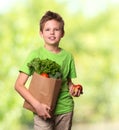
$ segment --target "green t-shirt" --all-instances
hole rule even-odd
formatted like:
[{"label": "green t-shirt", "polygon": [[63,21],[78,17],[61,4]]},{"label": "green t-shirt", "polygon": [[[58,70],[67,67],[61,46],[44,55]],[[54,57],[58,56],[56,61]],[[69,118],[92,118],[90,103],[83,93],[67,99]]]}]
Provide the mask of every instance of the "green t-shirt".
[{"label": "green t-shirt", "polygon": [[29,75],[29,76],[32,75],[32,74],[29,69],[27,65],[27,63],[29,63],[32,59],[40,57],[38,58],[43,59],[49,59],[54,61],[60,65],[62,69],[62,75],[63,73],[62,80],[62,84],[60,93],[58,99],[55,111],[55,114],[62,114],[72,111],[74,107],[74,102],[72,97],[69,92],[67,82],[67,78],[75,78],[76,76],[76,72],[75,67],[74,60],[71,54],[63,49],[61,47],[61,51],[60,52],[56,54],[49,51],[43,47],[40,47],[40,48],[36,50],[31,52],[27,58],[25,62],[21,68],[20,67],[20,71],[25,73]]}]

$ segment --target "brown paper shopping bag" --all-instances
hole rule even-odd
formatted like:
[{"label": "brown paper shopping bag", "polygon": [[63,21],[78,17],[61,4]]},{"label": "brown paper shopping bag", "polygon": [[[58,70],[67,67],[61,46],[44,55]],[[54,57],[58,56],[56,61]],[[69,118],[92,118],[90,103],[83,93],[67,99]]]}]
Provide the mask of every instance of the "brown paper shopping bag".
[{"label": "brown paper shopping bag", "polygon": [[[54,111],[57,100],[61,85],[61,79],[47,78],[40,75],[35,72],[32,77],[29,87],[29,92],[40,102],[46,104],[50,107],[51,107],[52,111]],[[35,109],[26,101],[24,101],[23,107],[35,113]]]}]

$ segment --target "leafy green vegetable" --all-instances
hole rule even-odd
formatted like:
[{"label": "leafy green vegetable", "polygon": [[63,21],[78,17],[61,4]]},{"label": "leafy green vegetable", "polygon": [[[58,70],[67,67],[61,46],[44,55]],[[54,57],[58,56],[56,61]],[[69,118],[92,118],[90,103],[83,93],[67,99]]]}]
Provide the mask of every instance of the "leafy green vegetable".
[{"label": "leafy green vegetable", "polygon": [[61,71],[61,66],[54,61],[47,59],[42,60],[39,58],[34,58],[31,62],[27,64],[29,68],[32,73],[35,72],[39,74],[46,73],[50,76],[48,77],[57,78],[61,78],[61,74],[62,76]]}]

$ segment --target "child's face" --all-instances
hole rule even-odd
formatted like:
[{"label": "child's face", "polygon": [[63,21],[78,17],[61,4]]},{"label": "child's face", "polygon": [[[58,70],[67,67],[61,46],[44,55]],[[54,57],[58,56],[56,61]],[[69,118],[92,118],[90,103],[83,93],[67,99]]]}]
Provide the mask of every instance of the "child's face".
[{"label": "child's face", "polygon": [[63,36],[64,35],[62,31],[61,25],[58,21],[54,20],[51,20],[47,21],[44,25],[42,33],[41,31],[40,33],[43,38],[45,42],[45,44],[54,45],[58,45],[59,43],[59,42]]}]

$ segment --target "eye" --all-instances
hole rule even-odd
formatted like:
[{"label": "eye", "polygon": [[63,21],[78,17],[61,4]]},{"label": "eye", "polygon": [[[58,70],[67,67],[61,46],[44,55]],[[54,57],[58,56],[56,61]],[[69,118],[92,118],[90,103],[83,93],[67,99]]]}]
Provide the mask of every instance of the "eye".
[{"label": "eye", "polygon": [[51,29],[47,28],[46,27],[45,31],[49,31]]},{"label": "eye", "polygon": [[56,31],[60,31],[60,29],[58,28],[53,29]]}]

